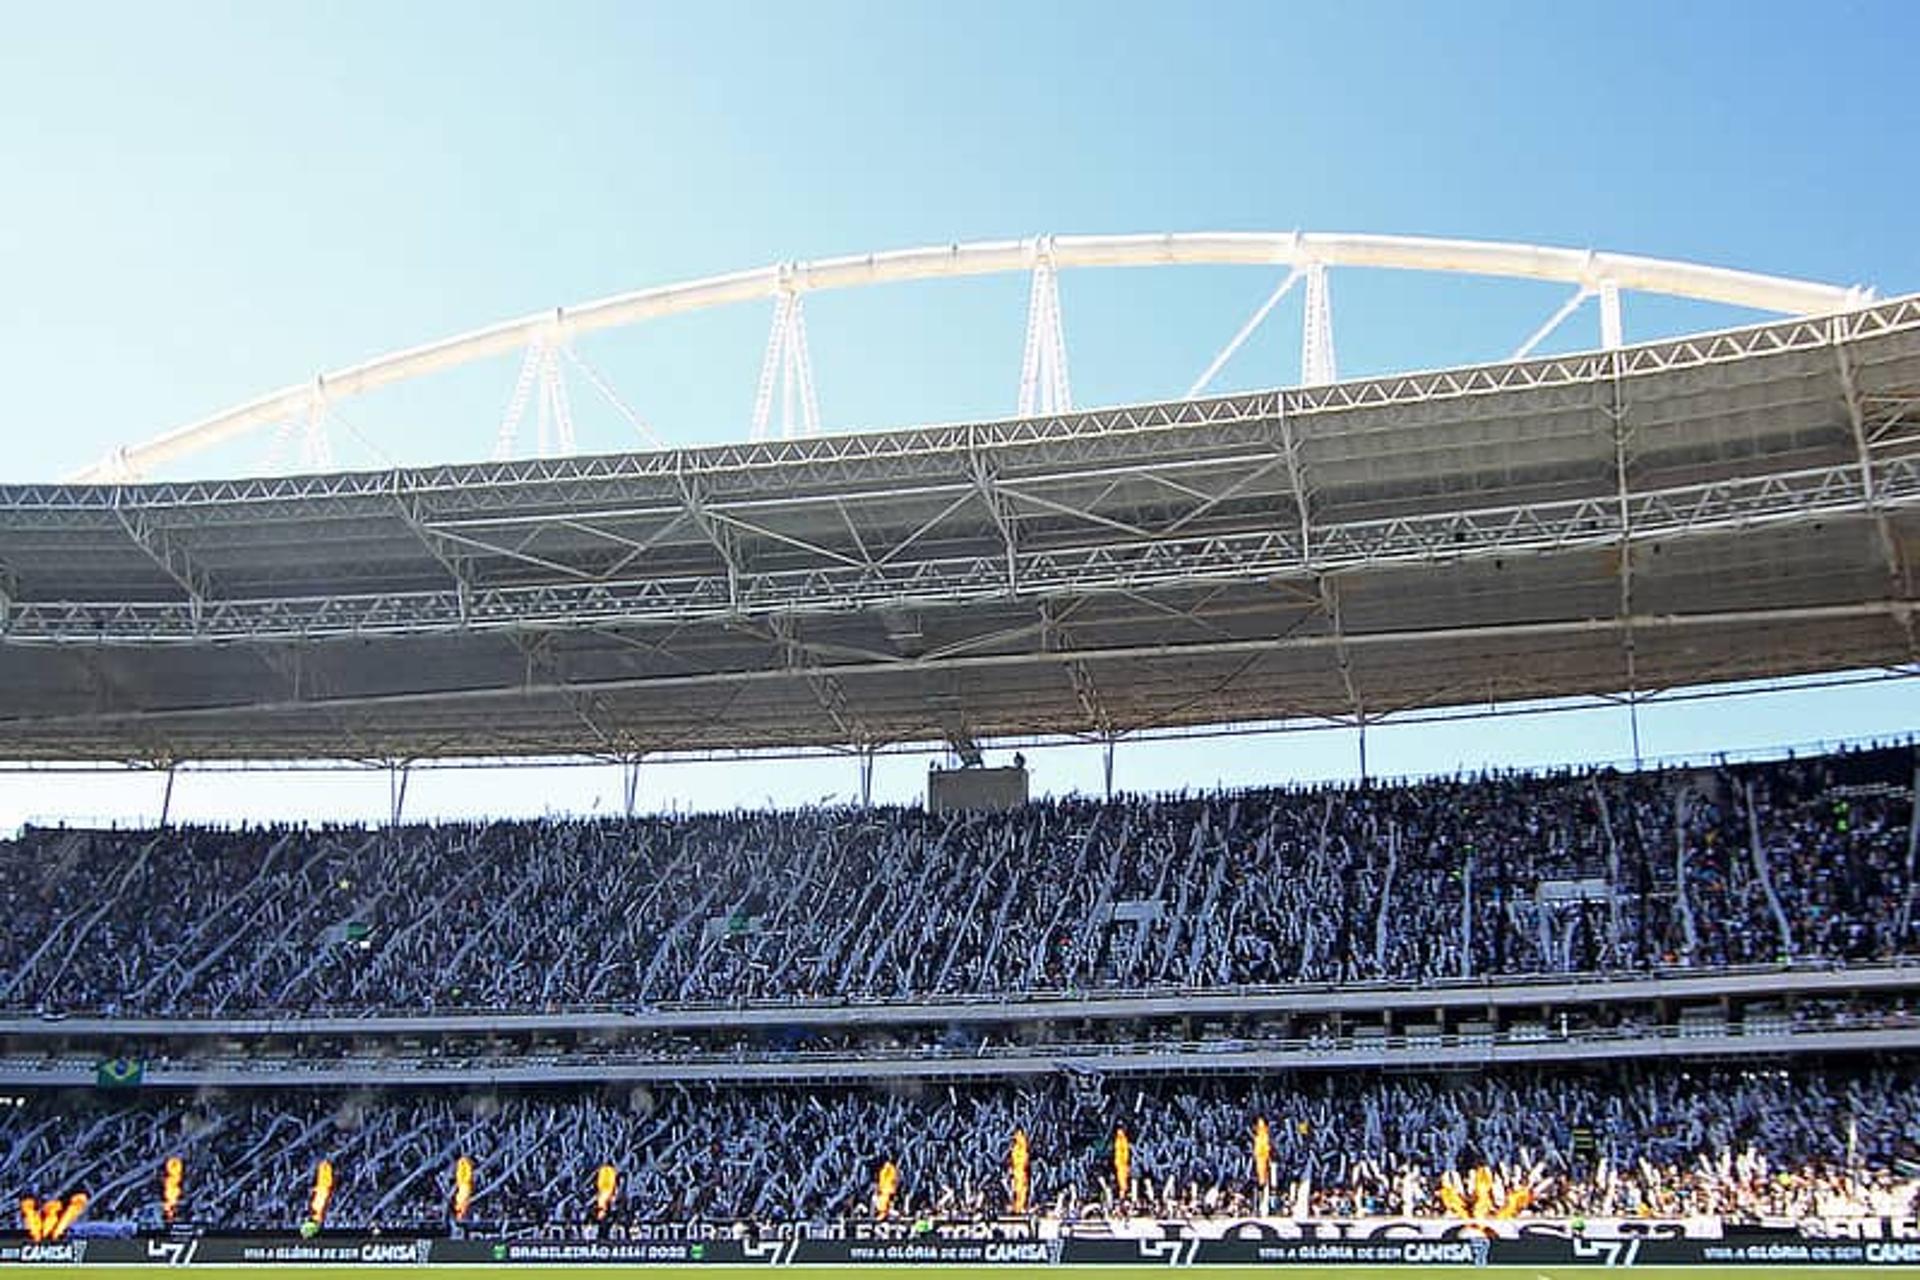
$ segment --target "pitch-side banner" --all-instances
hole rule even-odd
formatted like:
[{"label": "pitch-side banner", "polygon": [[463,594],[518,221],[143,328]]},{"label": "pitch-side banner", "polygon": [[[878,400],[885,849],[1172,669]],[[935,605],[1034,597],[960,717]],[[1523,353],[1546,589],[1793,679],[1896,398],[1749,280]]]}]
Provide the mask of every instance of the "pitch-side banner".
[{"label": "pitch-side banner", "polygon": [[140,1239],[86,1239],[36,1244],[14,1237],[0,1238],[0,1265],[273,1265],[410,1266],[427,1262],[512,1268],[517,1265],[822,1265],[829,1266],[1129,1264],[1306,1267],[1616,1267],[1655,1266],[1776,1267],[1784,1265],[1920,1266],[1920,1234],[1911,1220],[1858,1219],[1719,1230],[1690,1235],[1679,1221],[1626,1220],[1604,1235],[1591,1220],[1582,1233],[1544,1230],[1495,1236],[1402,1231],[1400,1221],[1349,1222],[1345,1234],[1304,1234],[1297,1230],[1253,1230],[1273,1223],[1166,1222],[1125,1224],[1129,1229],[1035,1235],[1025,1238],[940,1236],[929,1232],[903,1238],[849,1238],[586,1240],[208,1236]]}]

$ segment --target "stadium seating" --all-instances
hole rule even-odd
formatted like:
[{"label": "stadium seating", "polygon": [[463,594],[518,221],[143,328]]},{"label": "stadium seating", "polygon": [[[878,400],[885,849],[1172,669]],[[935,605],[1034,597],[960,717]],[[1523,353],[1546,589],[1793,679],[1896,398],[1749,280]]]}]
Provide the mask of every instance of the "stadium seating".
[{"label": "stadium seating", "polygon": [[547,1009],[753,999],[909,999],[932,996],[1446,979],[1879,958],[1915,951],[1907,790],[1912,760],[1907,749],[1698,771],[1489,776],[1403,785],[1038,803],[1011,813],[930,815],[922,810],[829,808],[689,817],[362,828],[171,829],[141,832],[35,830],[0,850],[0,1006],[21,1010],[202,1014]]},{"label": "stadium seating", "polygon": [[[1620,974],[1900,958],[1915,952],[1911,748],[1701,770],[1494,775],[1399,785],[1044,802],[999,815],[842,808],[638,819],[362,828],[32,830],[0,851],[0,1003],[17,1013],[198,1016],[547,1010],[739,1003],[1008,999],[1065,992],[1429,983],[1519,975]],[[1011,1134],[1029,1134],[1034,1206],[1065,1221],[1137,1213],[1353,1216],[1484,1213],[1759,1218],[1914,1212],[1920,1172],[1920,1070],[1792,1050],[1805,1028],[1905,1027],[1905,1001],[1760,991],[1740,1032],[1782,1042],[1744,1068],[1675,1061],[1447,1070],[1445,1025],[1411,1020],[1396,1038],[1432,1051],[1413,1075],[1316,1065],[1261,1078],[1220,1065],[1214,1051],[1266,1034],[1258,1025],[1050,1026],[1057,1045],[1180,1047],[1207,1076],[1105,1075],[1091,1068],[962,1084],[450,1086],[430,1079],[478,1043],[260,1031],[191,1053],[240,1065],[262,1082],[233,1092],[142,1087],[145,1061],[112,1058],[86,1093],[33,1088],[0,1113],[0,1185],[22,1194],[86,1188],[89,1219],[156,1226],[158,1178],[177,1157],[182,1218],[236,1231],[298,1225],[320,1161],[330,1162],[330,1226],[444,1227],[458,1159],[473,1161],[470,1223],[603,1231],[659,1220],[842,1220],[871,1212],[876,1169],[894,1164],[900,1213],[985,1217],[1005,1212]],[[612,1058],[756,1061],[868,1053],[863,1042],[796,1018],[789,1035],[730,1039],[725,1025],[607,1042],[501,1042],[518,1066]],[[1620,1037],[1640,1007],[1592,1005],[1457,1027],[1457,1045]],[[381,1091],[269,1083],[315,1055],[419,1070]],[[58,1020],[15,1034],[14,1070],[86,1072],[95,1039],[62,1044]],[[1675,1005],[1674,1043],[1717,1043],[1731,1031],[1719,1005]],[[886,1053],[992,1055],[931,1022]],[[1273,1175],[1263,1197],[1251,1178],[1250,1126],[1271,1123]],[[604,1221],[593,1212],[600,1165],[618,1170],[618,1196]],[[1116,1185],[1112,1134],[1131,1134],[1131,1185]],[[179,1045],[153,1042],[157,1072]]]},{"label": "stadium seating", "polygon": [[[183,1219],[237,1229],[287,1229],[300,1219],[317,1162],[329,1159],[338,1177],[327,1222],[343,1227],[445,1225],[458,1158],[474,1161],[474,1224],[588,1224],[597,1166],[615,1165],[622,1188],[612,1221],[813,1220],[869,1215],[875,1169],[890,1160],[900,1169],[900,1212],[985,1217],[1006,1210],[1008,1145],[1016,1127],[1030,1134],[1033,1206],[1068,1219],[1120,1212],[1246,1214],[1259,1207],[1250,1154],[1253,1122],[1266,1117],[1272,1130],[1269,1209],[1289,1216],[1445,1215],[1448,1175],[1490,1169],[1499,1206],[1525,1187],[1532,1214],[1760,1217],[1913,1212],[1920,1141],[1920,1078],[1912,1072],[1827,1067],[1789,1071],[1604,1070],[1385,1077],[1358,1074],[1131,1084],[1087,1080],[906,1090],[554,1091],[517,1094],[267,1095],[28,1107],[0,1116],[0,1177],[26,1186],[94,1187],[94,1216],[152,1222],[164,1160],[177,1155],[184,1165]],[[1113,1185],[1112,1134],[1123,1125],[1132,1137],[1132,1187]],[[1592,1132],[1591,1147],[1576,1151],[1575,1129]]]}]

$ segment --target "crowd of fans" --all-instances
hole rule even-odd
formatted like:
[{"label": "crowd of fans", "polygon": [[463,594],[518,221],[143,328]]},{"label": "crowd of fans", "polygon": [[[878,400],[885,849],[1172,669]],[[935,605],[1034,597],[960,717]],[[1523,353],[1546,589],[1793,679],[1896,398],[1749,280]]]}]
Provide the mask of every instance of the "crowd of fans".
[{"label": "crowd of fans", "polygon": [[[846,1090],[593,1090],[521,1094],[261,1095],[20,1108],[0,1118],[0,1183],[25,1191],[91,1190],[93,1218],[157,1225],[162,1164],[177,1156],[185,1173],[177,1220],[284,1231],[306,1218],[318,1161],[330,1160],[335,1178],[327,1225],[358,1228],[447,1225],[457,1160],[473,1162],[468,1226],[574,1225],[606,1230],[651,1221],[812,1221],[872,1217],[877,1169],[890,1160],[898,1171],[897,1217],[1000,1217],[1010,1204],[1009,1146],[1016,1128],[1029,1135],[1031,1211],[1071,1221],[1131,1214],[1332,1216],[1458,1216],[1458,1194],[1490,1177],[1492,1212],[1523,1206],[1528,1216],[1786,1216],[1912,1213],[1920,1182],[1920,1077],[1911,1070],[1704,1071],[1665,1067],[1402,1078],[1358,1075],[1146,1084],[1078,1077],[1039,1084]],[[1270,1169],[1265,1190],[1256,1183],[1252,1128],[1262,1118],[1270,1129]],[[620,1178],[603,1222],[595,1214],[596,1171],[606,1163]],[[1124,1127],[1132,1144],[1129,1185],[1115,1184],[1114,1133]]]},{"label": "crowd of fans", "polygon": [[[1873,959],[1914,953],[1915,824],[1910,749],[1684,772],[1499,775],[1411,784],[1043,803],[996,815],[865,809],[421,827],[31,831],[0,849],[0,1008],[127,1015],[638,1007],[680,1001],[884,999],[1167,986],[1431,981],[1504,975]],[[1920,1170],[1920,1070],[1801,1066],[1792,1071],[1621,1067],[1388,1077],[1356,1073],[1135,1083],[1083,1071],[1028,1084],[828,1088],[299,1091],[34,1094],[0,1113],[0,1186],[22,1195],[89,1191],[92,1217],[155,1223],[161,1167],[176,1156],[183,1172],[182,1220],[280,1230],[302,1221],[321,1160],[335,1171],[327,1224],[352,1227],[446,1224],[456,1161],[472,1161],[471,1222],[617,1230],[650,1221],[828,1221],[872,1214],[876,1170],[892,1161],[900,1181],[894,1216],[987,1217],[1007,1211],[1012,1133],[1028,1134],[1033,1210],[1069,1221],[1145,1213],[1352,1216],[1519,1212],[1573,1216],[1913,1214]],[[1251,1137],[1256,1118],[1269,1122],[1272,1176],[1256,1186]],[[1130,1178],[1115,1177],[1114,1133],[1132,1136]],[[620,1178],[603,1216],[594,1204],[603,1163]]]},{"label": "crowd of fans", "polygon": [[131,833],[37,829],[0,848],[0,1007],[127,1014],[541,1008],[763,998],[878,998],[1074,989],[1386,981],[1881,957],[1915,950],[1910,790],[1870,782],[1876,771],[1908,781],[1910,750],[1698,771],[1485,776],[1390,787],[1343,787],[1033,804],[1009,813],[936,815],[916,809],[821,808],[779,813],[366,828],[173,829]]}]

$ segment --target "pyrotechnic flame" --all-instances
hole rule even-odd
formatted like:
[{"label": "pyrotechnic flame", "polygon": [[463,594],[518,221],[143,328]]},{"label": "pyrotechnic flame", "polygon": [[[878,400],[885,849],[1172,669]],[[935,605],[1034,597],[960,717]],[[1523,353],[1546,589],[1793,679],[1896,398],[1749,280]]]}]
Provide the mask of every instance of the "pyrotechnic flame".
[{"label": "pyrotechnic flame", "polygon": [[455,1167],[455,1190],[453,1202],[453,1212],[456,1220],[464,1220],[470,1207],[472,1196],[473,1164],[469,1158],[462,1156],[457,1161]]},{"label": "pyrotechnic flame", "polygon": [[890,1215],[898,1184],[898,1169],[890,1160],[882,1164],[878,1172],[874,1205],[876,1218],[882,1220],[887,1219]]},{"label": "pyrotechnic flame", "polygon": [[334,1186],[334,1170],[330,1161],[322,1160],[317,1167],[310,1201],[309,1214],[311,1221],[317,1225],[323,1224]]},{"label": "pyrotechnic flame", "polygon": [[[76,1192],[68,1198],[64,1207],[60,1211],[57,1218],[46,1231],[46,1239],[53,1241],[57,1241],[63,1238],[68,1230],[84,1211],[89,1203],[89,1196],[83,1192]],[[43,1227],[47,1217],[43,1213]]]},{"label": "pyrotechnic flame", "polygon": [[85,1210],[89,1197],[83,1193],[76,1193],[66,1201],[53,1197],[42,1203],[30,1196],[21,1198],[19,1204],[24,1226],[30,1241],[38,1243],[56,1241],[62,1238],[67,1230]]},{"label": "pyrotechnic flame", "polygon": [[604,1220],[610,1208],[618,1187],[618,1172],[612,1164],[602,1164],[596,1174],[595,1215],[596,1220]]},{"label": "pyrotechnic flame", "polygon": [[1030,1185],[1029,1162],[1029,1140],[1023,1129],[1015,1129],[1009,1158],[1011,1167],[1012,1193],[1011,1212],[1017,1216],[1027,1212]]},{"label": "pyrotechnic flame", "polygon": [[162,1204],[165,1220],[170,1223],[174,1220],[182,1191],[184,1167],[182,1159],[176,1155],[168,1158],[164,1163],[162,1185]]}]

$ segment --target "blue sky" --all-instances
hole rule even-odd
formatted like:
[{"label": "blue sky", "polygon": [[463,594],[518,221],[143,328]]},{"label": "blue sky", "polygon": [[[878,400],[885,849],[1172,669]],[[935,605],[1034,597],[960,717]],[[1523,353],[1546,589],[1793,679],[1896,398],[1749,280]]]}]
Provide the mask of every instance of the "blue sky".
[{"label": "blue sky", "polygon": [[[1907,85],[1920,28],[1915,5],[1106,4],[12,4],[0,44],[0,365],[9,411],[7,479],[52,478],[120,444],[365,356],[561,303],[712,272],[887,247],[1054,232],[1301,228],[1509,238],[1687,258],[1903,292],[1920,289],[1911,151],[1920,107]],[[1010,278],[814,298],[808,320],[824,416],[835,429],[1008,413],[1016,388],[1025,282]],[[1275,282],[1258,270],[1070,274],[1062,303],[1079,402],[1161,397],[1182,390]],[[1333,283],[1341,370],[1353,374],[1503,356],[1560,301],[1554,288],[1343,273]],[[743,436],[768,316],[752,307],[594,339],[586,352],[672,442]],[[515,371],[509,362],[343,408],[334,448],[349,466],[485,455]],[[1907,686],[1649,711],[1642,727],[1649,754],[1893,732],[1920,722],[1920,700]],[[1375,733],[1375,769],[1412,773],[1485,760],[1615,758],[1627,752],[1622,716],[1613,713]],[[1199,743],[1122,749],[1122,785],[1316,776],[1352,768],[1350,737],[1319,732],[1283,743]],[[185,778],[175,805],[188,814],[379,811],[384,779]],[[655,770],[645,788],[652,804],[811,799],[852,786],[851,764]],[[469,775],[416,780],[417,812],[617,805],[618,778],[606,770],[476,781]],[[0,779],[0,815],[139,812],[157,783]],[[1286,383],[1297,372],[1297,299],[1225,371],[1223,388]],[[1748,318],[1725,310],[1628,298],[1628,339]],[[1098,786],[1098,759],[1064,751],[1038,759],[1045,787]],[[631,436],[576,387],[584,446],[624,448]],[[882,794],[915,795],[922,762],[882,762]],[[229,471],[266,466],[271,443],[258,439],[206,462]],[[1593,344],[1591,307],[1555,338],[1561,348]]]}]

